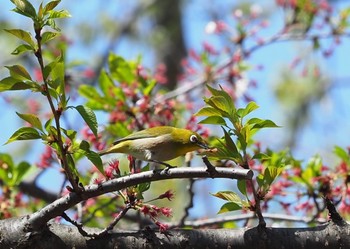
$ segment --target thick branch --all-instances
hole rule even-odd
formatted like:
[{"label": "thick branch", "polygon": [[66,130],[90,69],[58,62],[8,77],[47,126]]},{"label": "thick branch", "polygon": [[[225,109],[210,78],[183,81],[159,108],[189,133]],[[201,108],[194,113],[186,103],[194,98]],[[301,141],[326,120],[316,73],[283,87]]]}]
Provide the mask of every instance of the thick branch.
[{"label": "thick branch", "polygon": [[104,194],[117,191],[142,183],[163,180],[169,179],[200,178],[212,178],[213,176],[216,178],[241,179],[251,179],[254,173],[250,170],[235,168],[216,168],[216,171],[214,175],[207,172],[207,168],[197,168],[175,168],[159,171],[149,171],[130,175],[111,180],[98,185],[94,184],[85,187],[85,191],[78,193],[72,192],[48,205],[42,209],[28,216],[27,221],[24,225],[26,230],[38,230],[43,226],[51,219],[61,215],[63,212],[84,200]]},{"label": "thick branch", "polygon": [[[2,220],[0,223],[0,229],[2,236],[0,243],[0,248],[44,248],[57,249],[74,248],[87,249],[92,248],[96,249],[103,248],[165,248],[169,249],[174,248],[210,248],[263,249],[267,248],[271,249],[308,248],[328,249],[345,248],[350,244],[350,228],[348,224],[340,225],[331,222],[322,226],[307,228],[265,228],[257,227],[253,228],[231,229],[175,230],[171,230],[164,234],[150,230],[113,232],[109,233],[104,237],[94,239],[85,237],[81,235],[76,227],[53,223],[35,234],[29,232],[22,240],[17,236],[21,233],[23,237],[24,232],[18,229],[16,230],[15,220]],[[95,229],[87,229],[91,233],[97,233],[101,230]]]}]

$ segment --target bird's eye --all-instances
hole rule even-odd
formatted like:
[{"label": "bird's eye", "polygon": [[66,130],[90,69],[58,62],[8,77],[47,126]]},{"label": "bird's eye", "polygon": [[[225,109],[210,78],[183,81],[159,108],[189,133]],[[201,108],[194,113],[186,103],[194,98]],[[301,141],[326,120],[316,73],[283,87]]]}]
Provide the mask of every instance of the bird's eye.
[{"label": "bird's eye", "polygon": [[195,143],[199,142],[198,141],[198,139],[196,135],[191,135],[190,138],[190,142]]}]

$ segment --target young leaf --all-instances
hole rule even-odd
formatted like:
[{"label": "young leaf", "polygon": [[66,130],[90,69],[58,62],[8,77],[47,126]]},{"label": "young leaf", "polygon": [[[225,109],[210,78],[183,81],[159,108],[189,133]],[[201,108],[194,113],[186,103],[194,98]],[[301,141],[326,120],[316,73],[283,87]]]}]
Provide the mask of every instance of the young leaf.
[{"label": "young leaf", "polygon": [[274,121],[269,120],[265,120],[257,118],[252,118],[247,121],[247,124],[253,124],[252,128],[250,129],[254,130],[253,129],[270,128],[280,127],[273,122]]},{"label": "young leaf", "polygon": [[12,0],[10,1],[16,5],[16,8],[12,11],[14,11],[20,14],[31,18],[34,20],[36,16],[36,12],[34,7],[33,6],[29,1],[25,0]]},{"label": "young leaf", "polygon": [[79,174],[76,168],[74,160],[71,154],[66,154],[67,161],[68,165],[68,168],[72,174],[73,175],[73,179],[70,179],[75,181],[78,179],[79,179]]},{"label": "young leaf", "polygon": [[226,126],[227,125],[225,119],[224,119],[220,116],[211,116],[209,117],[208,117],[200,121],[199,124],[207,124],[222,125]]},{"label": "young leaf", "polygon": [[28,82],[28,81],[26,82],[16,79],[12,77],[7,77],[0,80],[0,92],[9,91],[22,90],[31,89],[35,88],[36,84],[38,87],[38,84],[37,83],[32,81]]},{"label": "young leaf", "polygon": [[229,134],[224,128],[222,128],[224,132],[224,136],[226,145],[228,149],[232,154],[233,155],[235,156],[239,154],[237,147]]},{"label": "young leaf", "polygon": [[7,144],[17,140],[28,140],[37,139],[41,138],[41,136],[37,130],[31,127],[21,127],[23,128],[19,128],[8,140],[5,144]]},{"label": "young leaf", "polygon": [[79,113],[82,117],[93,133],[97,138],[97,131],[98,125],[95,113],[89,108],[82,105],[77,105],[79,106],[74,107]]},{"label": "young leaf", "polygon": [[150,188],[151,183],[150,182],[147,182],[143,183],[137,185],[137,190],[141,193],[145,192],[146,191]]},{"label": "young leaf", "polygon": [[56,11],[53,10],[49,11],[49,17],[47,18],[52,19],[63,18],[67,18],[71,17],[70,13],[68,11],[64,10]]},{"label": "young leaf", "polygon": [[228,202],[226,203],[222,206],[218,212],[218,214],[219,214],[232,211],[240,210],[242,209],[240,205],[234,202]]},{"label": "young leaf", "polygon": [[44,44],[51,40],[56,38],[56,37],[60,36],[60,33],[58,32],[44,32],[42,35],[42,39],[41,43]]},{"label": "young leaf", "polygon": [[29,80],[31,81],[32,79],[30,75],[24,67],[20,65],[15,65],[11,66],[5,66],[9,71],[11,76],[15,79],[22,80]]},{"label": "young leaf", "polygon": [[76,137],[77,132],[74,130],[68,130],[61,128],[61,129],[66,136],[72,141],[74,141]]},{"label": "young leaf", "polygon": [[245,196],[247,196],[246,185],[246,180],[242,179],[238,179],[240,180],[237,180],[237,187],[241,193]]},{"label": "young leaf", "polygon": [[24,161],[16,165],[18,166],[14,168],[12,182],[13,185],[16,185],[21,182],[22,179],[25,174],[27,173],[31,166],[28,162],[24,162]]},{"label": "young leaf", "polygon": [[46,4],[44,8],[43,13],[44,15],[49,11],[53,10],[60,2],[60,0],[56,0],[58,1],[52,1]]},{"label": "young leaf", "polygon": [[213,96],[220,96],[224,98],[226,103],[226,107],[229,114],[231,115],[236,112],[236,108],[234,104],[234,102],[231,96],[220,86],[220,90],[215,89],[207,85],[208,90],[212,93]]},{"label": "young leaf", "polygon": [[220,191],[214,194],[212,194],[212,195],[221,199],[233,202],[237,202],[239,203],[241,202],[241,198],[235,193],[231,191]]},{"label": "young leaf", "polygon": [[347,162],[347,164],[350,160],[350,158],[349,153],[342,148],[338,146],[335,146],[333,152],[334,150],[334,152],[339,158],[345,162]]},{"label": "young leaf", "polygon": [[29,44],[32,48],[35,48],[32,50],[36,50],[36,44],[32,37],[30,33],[20,29],[5,29],[5,31],[15,36]]},{"label": "young leaf", "polygon": [[36,115],[32,114],[23,114],[16,112],[17,115],[21,118],[26,121],[30,124],[35,128],[39,129],[39,130],[43,131],[43,128],[40,120]]},{"label": "young leaf", "polygon": [[135,79],[134,69],[132,67],[125,59],[120,56],[118,56],[114,54],[110,54],[108,61],[109,69],[113,78],[119,82],[132,83]]},{"label": "young leaf", "polygon": [[249,102],[247,106],[245,108],[241,108],[237,110],[237,112],[238,116],[242,118],[249,114],[250,113],[260,107],[254,102]]},{"label": "young leaf", "polygon": [[102,69],[99,76],[98,82],[101,89],[104,95],[108,96],[109,95],[112,88],[115,88],[115,86],[113,82],[107,73],[104,69]]},{"label": "young leaf", "polygon": [[20,45],[16,48],[14,50],[11,54],[14,55],[19,55],[26,52],[31,51],[33,52],[34,50],[35,49],[31,46],[26,44],[22,44]]},{"label": "young leaf", "polygon": [[204,99],[205,103],[208,105],[209,105],[219,111],[220,111],[221,115],[222,116],[229,117],[230,115],[230,110],[224,97],[220,96],[213,96],[208,99]]},{"label": "young leaf", "polygon": [[105,171],[104,170],[102,161],[98,153],[94,152],[90,150],[90,146],[88,142],[84,140],[80,142],[79,148],[82,152],[96,167],[103,175],[105,175]]},{"label": "young leaf", "polygon": [[198,112],[193,115],[198,116],[209,116],[207,117],[214,116],[221,116],[221,112],[214,108],[209,106],[208,106],[201,108]]}]

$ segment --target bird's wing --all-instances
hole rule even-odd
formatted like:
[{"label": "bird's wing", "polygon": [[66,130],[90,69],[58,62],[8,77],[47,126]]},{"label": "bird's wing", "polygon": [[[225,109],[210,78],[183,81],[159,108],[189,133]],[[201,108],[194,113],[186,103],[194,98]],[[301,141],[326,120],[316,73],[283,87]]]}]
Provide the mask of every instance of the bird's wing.
[{"label": "bird's wing", "polygon": [[113,145],[115,145],[119,143],[124,141],[140,139],[147,138],[157,137],[157,135],[149,134],[149,132],[141,131],[134,133],[127,136],[123,138],[119,139],[114,142],[113,141]]}]

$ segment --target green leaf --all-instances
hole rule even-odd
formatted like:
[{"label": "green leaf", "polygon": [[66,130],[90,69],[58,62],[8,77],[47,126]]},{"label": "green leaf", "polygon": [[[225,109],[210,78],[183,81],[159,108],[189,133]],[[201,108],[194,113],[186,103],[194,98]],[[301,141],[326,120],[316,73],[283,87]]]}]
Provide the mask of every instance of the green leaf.
[{"label": "green leaf", "polygon": [[350,162],[350,156],[348,152],[342,148],[338,146],[335,146],[333,152],[334,150],[334,152],[339,158],[345,162]]},{"label": "green leaf", "polygon": [[247,123],[252,124],[253,124],[252,131],[253,129],[270,128],[276,128],[280,127],[273,122],[274,121],[268,120],[264,120],[257,118],[253,118],[249,120],[248,119]]},{"label": "green leaf", "polygon": [[264,153],[256,153],[258,154],[253,154],[255,155],[251,158],[253,159],[257,159],[261,161],[263,160],[267,160],[271,158],[270,156]]},{"label": "green leaf", "polygon": [[224,132],[224,135],[225,143],[227,147],[227,149],[231,152],[234,157],[235,157],[240,154],[239,153],[237,147],[229,134],[224,128],[222,128]]},{"label": "green leaf", "polygon": [[11,66],[5,66],[9,71],[11,76],[15,79],[22,80],[29,80],[31,81],[32,79],[30,75],[24,67],[20,65],[15,65]]},{"label": "green leaf", "polygon": [[31,167],[31,166],[28,162],[24,162],[24,161],[20,163],[14,168],[13,175],[12,184],[15,185],[19,184],[21,181],[23,177],[28,171]]},{"label": "green leaf", "polygon": [[149,96],[154,88],[157,84],[158,83],[154,80],[150,80],[148,81],[149,83],[147,85],[142,88],[142,91],[145,96]]},{"label": "green leaf", "polygon": [[0,81],[0,92],[9,91],[22,90],[31,89],[35,89],[36,85],[38,88],[39,86],[36,82],[30,81],[26,81],[26,82],[16,79],[12,77],[6,77]]},{"label": "green leaf", "polygon": [[25,0],[11,0],[11,2],[15,4],[16,8],[12,11],[14,11],[20,14],[31,18],[34,20],[36,17],[36,13],[35,9],[31,3],[29,1]]},{"label": "green leaf", "polygon": [[52,1],[46,4],[44,8],[43,13],[44,15],[49,11],[53,10],[61,1],[59,0],[55,1]]},{"label": "green leaf", "polygon": [[67,18],[71,17],[70,13],[68,11],[64,10],[57,11],[51,10],[52,11],[48,11],[49,15],[49,17],[47,18],[52,19],[63,18]]},{"label": "green leaf", "polygon": [[74,179],[71,179],[75,181],[79,179],[79,174],[76,168],[74,160],[71,154],[66,154],[66,155],[68,166],[69,171],[72,173]]},{"label": "green leaf", "polygon": [[220,191],[214,194],[210,194],[221,199],[233,202],[240,203],[241,203],[241,198],[235,193],[231,191]]},{"label": "green leaf", "polygon": [[237,180],[237,187],[242,194],[247,197],[246,184],[246,180],[242,179],[238,179],[240,180]]},{"label": "green leaf", "polygon": [[0,160],[1,164],[0,171],[0,178],[3,182],[3,184],[11,185],[9,184],[12,182],[10,182],[13,176],[13,172],[14,164],[12,157],[8,154],[4,153],[0,153]]},{"label": "green leaf", "polygon": [[30,33],[20,29],[5,29],[5,31],[13,35],[29,44],[33,49],[34,50],[36,50],[36,44],[32,37]]},{"label": "green leaf", "polygon": [[207,124],[222,125],[226,126],[227,125],[225,119],[220,116],[212,116],[208,117],[200,121],[199,124]]},{"label": "green leaf", "polygon": [[249,102],[247,106],[245,108],[241,108],[237,110],[237,112],[238,116],[242,118],[246,116],[253,111],[259,108],[259,106],[254,102]]},{"label": "green leaf", "polygon": [[21,118],[26,121],[30,124],[35,128],[39,129],[39,130],[43,131],[43,128],[40,120],[36,115],[32,114],[23,114],[16,112],[17,115]]},{"label": "green leaf", "polygon": [[112,89],[116,87],[115,86],[113,82],[107,73],[103,68],[99,76],[98,82],[101,89],[104,95],[109,96],[111,92]]},{"label": "green leaf", "polygon": [[137,185],[137,190],[141,193],[145,192],[146,191],[150,188],[151,184],[151,182],[147,182],[143,183]]},{"label": "green leaf", "polygon": [[234,202],[228,202],[226,203],[222,206],[218,212],[218,214],[219,214],[232,211],[240,210],[243,208],[240,205]]},{"label": "green leaf", "polygon": [[274,180],[278,177],[283,170],[283,167],[279,167],[269,166],[265,169],[264,174],[265,182],[269,185],[271,185]]},{"label": "green leaf", "polygon": [[137,198],[140,199],[144,199],[143,194],[146,191],[150,188],[151,183],[150,182],[146,182],[144,183],[138,184],[137,187]]},{"label": "green leaf", "polygon": [[270,187],[273,182],[280,174],[283,170],[283,167],[281,167],[269,166],[265,168],[264,173],[259,175],[256,179],[258,183],[259,186],[265,191],[267,191]]},{"label": "green leaf", "polygon": [[102,98],[99,93],[96,89],[95,87],[88,85],[81,85],[78,90],[79,94],[84,97],[88,99],[102,99]]},{"label": "green leaf", "polygon": [[42,34],[42,38],[41,43],[44,44],[51,40],[56,38],[56,37],[60,36],[60,33],[56,32],[45,32]]},{"label": "green leaf", "polygon": [[220,90],[215,89],[207,85],[208,90],[212,93],[213,96],[219,96],[224,98],[226,103],[226,109],[230,115],[231,115],[236,112],[236,108],[234,104],[234,102],[231,96],[220,86]]},{"label": "green leaf", "polygon": [[15,49],[11,54],[14,55],[19,55],[21,54],[29,51],[34,52],[34,48],[31,46],[26,44],[22,44],[20,45],[16,48]]},{"label": "green leaf", "polygon": [[102,161],[98,153],[94,152],[90,150],[90,146],[88,142],[84,140],[80,142],[79,148],[88,159],[89,161],[93,163],[98,170],[104,175],[106,175],[105,174]]},{"label": "green leaf", "polygon": [[66,136],[72,141],[74,141],[76,137],[77,132],[74,130],[68,130],[61,128],[61,129]]},{"label": "green leaf", "polygon": [[220,96],[213,96],[208,99],[204,99],[205,103],[211,106],[217,110],[219,110],[221,113],[221,115],[225,115],[223,116],[228,117],[230,116],[230,110],[224,97]]},{"label": "green leaf", "polygon": [[109,69],[112,76],[117,81],[131,84],[135,79],[135,75],[134,70],[131,66],[123,57],[115,55],[116,54],[110,54],[108,61]]},{"label": "green leaf", "polygon": [[95,113],[94,114],[93,110],[88,107],[82,106],[84,105],[79,105],[75,107],[74,107],[79,113],[82,117],[91,130],[95,136],[96,137],[97,137],[98,127],[98,125]]},{"label": "green leaf", "polygon": [[57,62],[53,64],[50,73],[51,77],[50,86],[57,90],[58,94],[65,95],[65,65],[62,56],[59,56],[56,61]]},{"label": "green leaf", "polygon": [[221,112],[218,110],[212,107],[208,106],[201,108],[198,112],[193,115],[197,116],[221,116]]},{"label": "green leaf", "polygon": [[28,140],[37,139],[41,138],[41,136],[37,130],[31,127],[21,127],[23,128],[19,128],[9,139],[5,144],[7,144],[17,140]]}]

